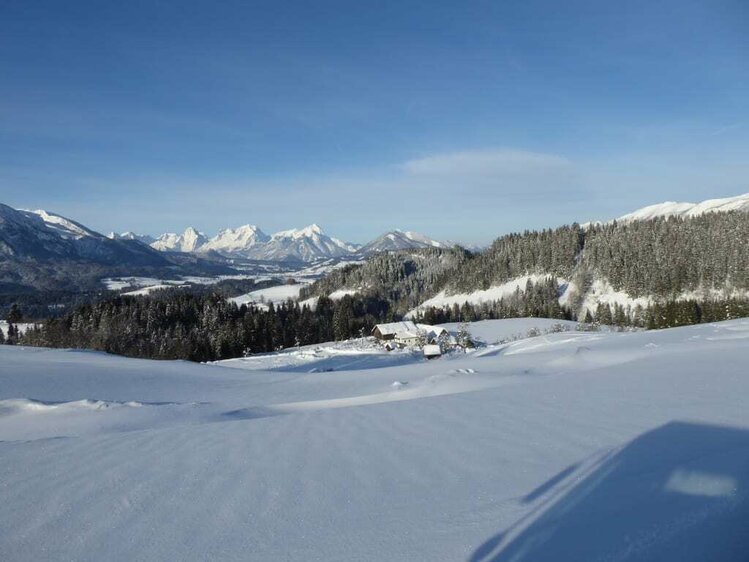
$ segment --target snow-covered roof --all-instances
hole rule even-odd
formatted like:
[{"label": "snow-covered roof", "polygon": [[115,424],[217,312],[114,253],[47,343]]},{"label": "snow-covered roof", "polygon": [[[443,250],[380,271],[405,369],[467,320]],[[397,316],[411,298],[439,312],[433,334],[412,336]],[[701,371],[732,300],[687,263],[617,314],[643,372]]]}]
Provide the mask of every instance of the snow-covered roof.
[{"label": "snow-covered roof", "polygon": [[418,332],[417,326],[411,321],[402,321],[400,322],[396,322],[380,324],[376,325],[374,329],[379,330],[380,334],[384,336],[391,335],[397,335],[407,333],[414,337]]},{"label": "snow-covered roof", "polygon": [[425,332],[428,338],[434,337],[438,337],[444,334],[447,334],[447,330],[444,328],[439,326],[435,326],[424,324],[416,324],[417,328]]},{"label": "snow-covered roof", "polygon": [[425,345],[423,349],[423,354],[426,356],[430,356],[441,355],[441,349],[439,345],[431,344],[429,345]]}]

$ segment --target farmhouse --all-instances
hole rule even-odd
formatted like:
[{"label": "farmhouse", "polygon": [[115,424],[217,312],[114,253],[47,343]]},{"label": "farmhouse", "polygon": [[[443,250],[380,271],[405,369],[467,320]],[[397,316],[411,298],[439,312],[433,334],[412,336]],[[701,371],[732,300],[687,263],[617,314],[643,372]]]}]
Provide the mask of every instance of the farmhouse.
[{"label": "farmhouse", "polygon": [[384,341],[392,341],[402,345],[439,344],[442,339],[449,337],[448,333],[444,328],[423,324],[416,324],[411,321],[403,321],[375,325],[371,333],[376,339]]},{"label": "farmhouse", "polygon": [[446,329],[441,327],[424,324],[417,324],[417,328],[423,333],[425,334],[427,344],[439,344],[444,338],[449,338],[449,334]]},{"label": "farmhouse", "polygon": [[371,334],[378,340],[397,340],[401,341],[413,339],[418,339],[419,335],[419,328],[411,321],[403,321],[389,323],[379,324],[374,327]]}]

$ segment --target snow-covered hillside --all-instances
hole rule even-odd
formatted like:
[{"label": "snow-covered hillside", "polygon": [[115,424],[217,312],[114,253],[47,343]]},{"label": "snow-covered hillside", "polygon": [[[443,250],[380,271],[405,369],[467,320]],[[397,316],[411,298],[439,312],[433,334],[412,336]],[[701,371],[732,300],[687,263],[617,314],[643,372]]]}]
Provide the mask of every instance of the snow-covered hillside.
[{"label": "snow-covered hillside", "polygon": [[[4,560],[335,560],[592,561],[744,561],[749,548],[746,522],[749,515],[749,375],[749,319],[652,332],[614,333],[561,332],[483,348],[475,352],[431,361],[338,344],[326,345],[302,367],[270,353],[251,365],[206,365],[126,359],[95,353],[0,346],[0,465],[2,473],[0,556]],[[479,328],[487,339],[508,330],[499,322]],[[347,358],[334,362],[324,348],[336,349]]]},{"label": "snow-covered hillside", "polygon": [[[589,311],[594,317],[599,304],[603,304],[612,307],[617,305],[631,311],[638,307],[645,309],[662,299],[650,295],[637,297],[633,297],[624,291],[617,290],[605,279],[597,278],[592,281],[584,294],[580,295],[580,288],[574,283],[562,278],[555,278],[559,288],[558,299],[559,306],[570,307],[576,301],[580,301],[580,305],[572,310],[582,320]],[[458,293],[448,293],[444,289],[405,314],[406,318],[413,318],[430,308],[445,309],[466,304],[477,306],[485,303],[489,304],[510,297],[516,292],[524,293],[529,282],[534,285],[552,278],[550,274],[532,274],[519,277],[501,284],[495,285],[487,289]],[[729,287],[722,289],[704,289],[690,290],[672,294],[669,298],[675,301],[710,299],[719,300],[729,298],[744,300],[749,299],[749,291]]]},{"label": "snow-covered hillside", "polygon": [[[443,290],[433,297],[426,300],[413,310],[408,312],[407,317],[411,318],[429,308],[443,309],[456,305],[461,306],[465,303],[473,305],[479,305],[483,303],[490,303],[510,296],[517,291],[524,292],[528,283],[534,285],[551,277],[550,275],[536,274],[529,274],[483,290],[478,290],[468,293],[461,293],[449,294]],[[567,282],[562,279],[558,279],[560,287],[566,288]],[[559,298],[564,300],[564,292]]]},{"label": "snow-covered hillside", "polygon": [[58,234],[61,238],[68,239],[79,240],[83,238],[96,238],[102,236],[79,223],[55,213],[48,212],[44,210],[25,211],[42,219],[46,226]]},{"label": "snow-covered hillside", "polygon": [[298,283],[296,284],[285,284],[256,290],[237,297],[228,299],[240,306],[243,304],[251,304],[263,308],[272,303],[276,305],[283,303],[289,300],[296,300],[304,284]]},{"label": "snow-covered hillside", "polygon": [[121,266],[136,265],[167,265],[166,259],[153,250],[130,240],[112,239],[90,229],[75,221],[54,213],[41,210],[30,211],[18,210],[0,203],[0,257],[18,260],[14,265],[16,277],[28,266],[32,266],[38,259],[46,262],[78,260],[99,264],[116,264]]},{"label": "snow-covered hillside", "polygon": [[640,220],[649,220],[660,217],[668,217],[672,216],[685,218],[689,218],[713,212],[721,212],[736,211],[749,212],[749,193],[737,196],[707,200],[699,203],[679,202],[665,202],[647,206],[617,218],[617,222],[630,222]]},{"label": "snow-covered hillside", "polygon": [[437,241],[417,232],[395,230],[386,233],[373,240],[362,247],[359,251],[364,255],[385,251],[393,251],[416,248],[436,247],[441,248],[449,246],[445,243]]}]

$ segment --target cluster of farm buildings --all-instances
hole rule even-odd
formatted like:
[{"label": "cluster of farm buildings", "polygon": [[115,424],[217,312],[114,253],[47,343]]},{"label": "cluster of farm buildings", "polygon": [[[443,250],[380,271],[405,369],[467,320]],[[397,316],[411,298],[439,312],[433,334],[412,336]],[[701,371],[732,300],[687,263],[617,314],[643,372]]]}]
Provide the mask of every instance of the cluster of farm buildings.
[{"label": "cluster of farm buildings", "polygon": [[425,357],[430,359],[440,357],[447,349],[459,345],[455,337],[449,334],[447,330],[441,327],[424,324],[418,324],[411,321],[401,321],[376,325],[372,331],[372,336],[376,339],[382,341],[387,350],[409,347],[418,347],[422,349]]}]

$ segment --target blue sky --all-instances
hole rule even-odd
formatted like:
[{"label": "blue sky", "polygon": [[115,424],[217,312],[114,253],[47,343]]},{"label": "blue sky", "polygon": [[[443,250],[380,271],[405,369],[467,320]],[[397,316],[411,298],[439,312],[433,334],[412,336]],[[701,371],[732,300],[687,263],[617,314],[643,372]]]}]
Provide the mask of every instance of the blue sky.
[{"label": "blue sky", "polygon": [[637,207],[665,200],[699,200],[749,192],[749,7],[746,1],[633,1],[353,2],[153,1],[103,2],[6,0],[0,4],[0,201],[20,208],[47,208],[103,231],[130,230],[155,234],[192,225],[210,234],[222,227],[253,223],[269,232],[316,222],[338,237],[361,242],[395,226],[465,242],[485,242],[505,232],[621,215]]}]

